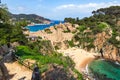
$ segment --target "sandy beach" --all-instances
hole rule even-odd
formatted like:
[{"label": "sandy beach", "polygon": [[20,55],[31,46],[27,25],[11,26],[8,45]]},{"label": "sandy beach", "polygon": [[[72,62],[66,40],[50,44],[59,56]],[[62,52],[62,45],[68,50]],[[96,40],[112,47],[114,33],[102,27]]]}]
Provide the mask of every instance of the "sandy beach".
[{"label": "sandy beach", "polygon": [[94,55],[98,54],[96,53],[91,53],[79,48],[70,48],[66,50],[58,50],[58,52],[63,53],[64,56],[69,56],[75,63],[75,68],[80,72],[84,71],[86,67],[87,63],[88,64],[95,59],[95,56]]}]

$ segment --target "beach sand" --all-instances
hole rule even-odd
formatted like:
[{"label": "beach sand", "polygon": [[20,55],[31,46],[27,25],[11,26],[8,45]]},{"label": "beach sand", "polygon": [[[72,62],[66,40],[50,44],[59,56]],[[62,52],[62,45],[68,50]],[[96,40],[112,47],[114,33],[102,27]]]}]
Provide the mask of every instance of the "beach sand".
[{"label": "beach sand", "polygon": [[82,49],[76,48],[70,48],[66,50],[58,50],[58,52],[63,53],[64,56],[69,56],[75,63],[75,68],[80,72],[84,71],[86,68],[87,63],[88,64],[95,59],[95,56],[94,55],[98,54],[96,53],[91,53],[86,51]]}]

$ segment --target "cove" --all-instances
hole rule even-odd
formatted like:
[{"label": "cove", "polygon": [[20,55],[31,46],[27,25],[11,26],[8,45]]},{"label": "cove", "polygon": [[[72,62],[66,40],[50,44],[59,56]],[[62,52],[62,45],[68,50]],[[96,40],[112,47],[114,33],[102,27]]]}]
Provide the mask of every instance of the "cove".
[{"label": "cove", "polygon": [[92,75],[93,77],[94,75],[95,80],[120,80],[120,65],[114,63],[110,61],[104,60],[96,60],[92,62],[91,62],[88,67],[90,75],[91,73]]},{"label": "cove", "polygon": [[50,24],[37,24],[36,26],[36,24],[32,26],[27,26],[25,27],[31,31],[31,32],[35,32],[41,30],[43,30],[50,27],[50,26],[54,26],[60,24],[60,23],[64,23],[64,21],[60,21],[54,20],[53,21],[52,20]]}]

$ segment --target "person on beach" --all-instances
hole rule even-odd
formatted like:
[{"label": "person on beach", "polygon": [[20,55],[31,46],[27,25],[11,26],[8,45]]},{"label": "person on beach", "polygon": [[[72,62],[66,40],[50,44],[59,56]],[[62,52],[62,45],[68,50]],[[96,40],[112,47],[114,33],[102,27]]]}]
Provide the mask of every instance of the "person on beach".
[{"label": "person on beach", "polygon": [[103,57],[103,51],[101,47],[100,52],[103,59],[104,55]]}]

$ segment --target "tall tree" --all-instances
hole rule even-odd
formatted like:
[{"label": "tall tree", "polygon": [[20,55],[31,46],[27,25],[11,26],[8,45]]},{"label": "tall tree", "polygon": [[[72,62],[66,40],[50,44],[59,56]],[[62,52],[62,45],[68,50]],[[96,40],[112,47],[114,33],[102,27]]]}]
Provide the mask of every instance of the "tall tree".
[{"label": "tall tree", "polygon": [[10,18],[8,14],[9,13],[7,8],[6,5],[1,5],[0,10],[0,45],[5,44],[12,43],[10,42],[15,42],[26,43],[27,40],[26,40],[25,36],[22,31],[21,26],[16,24],[14,25],[10,24],[14,22],[9,23]]},{"label": "tall tree", "polygon": [[9,14],[8,9],[5,4],[0,4],[0,22],[5,23],[9,22],[9,17],[8,12]]}]

